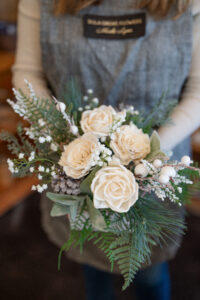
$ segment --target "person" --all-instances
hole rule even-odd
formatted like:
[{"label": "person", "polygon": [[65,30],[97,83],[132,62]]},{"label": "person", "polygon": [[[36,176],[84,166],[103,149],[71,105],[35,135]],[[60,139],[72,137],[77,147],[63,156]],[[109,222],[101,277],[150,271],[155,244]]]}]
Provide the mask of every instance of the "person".
[{"label": "person", "polygon": [[[172,124],[163,125],[158,131],[161,139],[162,148],[166,150],[173,150],[175,157],[180,157],[190,151],[188,137],[200,124],[199,112],[200,108],[200,4],[198,0],[174,0],[105,0],[101,1],[87,0],[34,0],[21,0],[19,4],[18,29],[18,37],[16,59],[13,69],[13,83],[15,87],[25,89],[24,78],[31,82],[37,94],[42,98],[46,97],[50,99],[52,93],[59,99],[67,82],[72,77],[78,77],[84,92],[92,88],[103,104],[109,104],[118,107],[121,102],[133,105],[139,110],[144,109],[148,112],[155,104],[163,92],[168,91],[167,99],[175,98],[180,101],[171,114]],[[167,261],[175,256],[178,246],[170,242],[161,249],[157,246],[153,250],[151,266],[140,271],[136,274],[135,285],[138,299],[170,300],[170,282]],[[67,253],[70,258],[83,264],[88,294],[88,299],[114,299],[112,284],[112,278],[109,272],[109,264],[95,245],[87,244],[82,256],[76,248]],[[51,207],[50,201],[44,196],[41,203],[43,225],[50,239],[60,247],[66,240],[69,233],[69,227],[66,223],[66,218],[51,218],[49,214]],[[112,24],[112,30],[105,26],[99,31],[93,29],[99,24],[108,24],[113,19],[123,25],[119,28]],[[124,27],[133,30],[124,33]],[[180,242],[179,236],[176,242]]]}]

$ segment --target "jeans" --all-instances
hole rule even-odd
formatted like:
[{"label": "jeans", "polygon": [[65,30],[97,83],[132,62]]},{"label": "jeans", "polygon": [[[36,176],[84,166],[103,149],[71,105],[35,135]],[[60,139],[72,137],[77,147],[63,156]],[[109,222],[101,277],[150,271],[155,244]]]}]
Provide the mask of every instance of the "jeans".
[{"label": "jeans", "polygon": [[[163,262],[165,263],[156,264],[138,272],[134,280],[132,285],[134,286],[137,300],[170,300],[170,278],[168,264],[167,262]],[[88,265],[83,265],[83,269],[85,277],[86,284],[87,300],[115,300],[113,280],[113,275],[110,273],[104,272],[97,269]]]}]

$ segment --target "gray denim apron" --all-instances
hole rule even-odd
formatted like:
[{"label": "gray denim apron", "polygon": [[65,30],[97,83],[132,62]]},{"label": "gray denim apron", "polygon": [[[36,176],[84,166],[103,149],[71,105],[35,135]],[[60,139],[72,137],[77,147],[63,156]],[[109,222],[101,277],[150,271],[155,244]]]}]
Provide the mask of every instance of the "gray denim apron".
[{"label": "gray denim apron", "polygon": [[[190,69],[192,50],[192,14],[190,8],[179,18],[173,22],[172,17],[176,13],[173,7],[167,17],[159,21],[154,19],[143,9],[137,9],[133,7],[134,0],[104,0],[100,6],[90,6],[74,16],[67,15],[55,18],[52,13],[52,6],[53,0],[41,0],[41,41],[43,66],[46,77],[51,88],[57,97],[61,96],[68,80],[74,77],[78,78],[84,92],[91,87],[102,103],[111,104],[116,107],[122,102],[133,105],[139,110],[144,109],[148,112],[154,105],[164,91],[168,91],[168,99],[173,98],[179,99]],[[140,13],[146,12],[146,35],[137,38],[119,40],[86,38],[83,33],[83,15],[90,14],[104,16],[120,16]],[[53,218],[48,215],[52,204],[44,196],[41,203],[43,225],[50,239],[60,247],[67,239],[69,232],[66,218]],[[78,248],[68,252],[69,257],[81,263],[88,263],[104,270],[109,270],[109,264],[105,257],[95,246],[88,244],[81,255]],[[164,261],[173,257],[178,247],[174,243],[170,242],[162,248],[156,247],[153,251],[152,262]],[[174,157],[179,157],[183,154],[189,153],[190,149],[189,141],[185,140],[174,149]]]}]

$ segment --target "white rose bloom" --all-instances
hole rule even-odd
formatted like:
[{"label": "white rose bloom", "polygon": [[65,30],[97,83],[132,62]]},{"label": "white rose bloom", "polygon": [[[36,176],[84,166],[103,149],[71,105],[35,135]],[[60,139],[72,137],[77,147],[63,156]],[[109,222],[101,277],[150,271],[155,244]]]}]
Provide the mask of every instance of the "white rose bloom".
[{"label": "white rose bloom", "polygon": [[111,141],[110,146],[114,152],[116,157],[118,157],[123,165],[127,165],[132,161],[137,162],[142,159],[146,157],[150,152],[150,139],[148,135],[143,133],[142,129],[137,128],[134,124],[130,124],[132,125],[124,125],[120,127],[120,131],[113,134],[113,137]]},{"label": "white rose bloom", "polygon": [[138,185],[132,172],[115,160],[110,162],[109,165],[101,169],[96,173],[91,185],[91,189],[93,193],[93,199],[95,208],[99,209],[106,208],[111,208],[112,210],[120,213],[127,212],[130,208],[136,202],[138,198]]},{"label": "white rose bloom", "polygon": [[98,163],[97,162],[99,157],[96,153],[100,154],[100,146],[98,142],[98,138],[93,134],[91,133],[87,133],[82,136],[76,139],[69,144],[65,146],[64,147],[64,151],[61,156],[59,163],[63,168],[63,169],[67,176],[77,179],[82,177],[86,175],[90,170],[92,166],[93,166]]},{"label": "white rose bloom", "polygon": [[80,124],[82,129],[84,133],[91,132],[99,137],[106,136],[108,135],[112,126],[114,119],[115,114],[116,116],[116,111],[110,106],[101,105],[101,106],[92,110],[85,111],[83,112]]}]

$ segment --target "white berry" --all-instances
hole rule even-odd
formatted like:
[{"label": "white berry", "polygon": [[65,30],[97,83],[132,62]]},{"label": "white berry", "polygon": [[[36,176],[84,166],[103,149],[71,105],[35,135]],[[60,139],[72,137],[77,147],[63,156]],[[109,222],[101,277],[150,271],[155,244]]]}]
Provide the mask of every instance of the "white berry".
[{"label": "white berry", "polygon": [[92,100],[94,104],[98,105],[99,101],[99,99],[97,98],[93,98]]},{"label": "white berry", "polygon": [[163,174],[159,176],[159,179],[158,179],[161,184],[168,184],[169,183],[169,179],[170,179],[168,175],[164,174]]},{"label": "white berry", "polygon": [[54,143],[51,143],[50,148],[52,151],[56,152],[58,150],[58,146]]},{"label": "white berry", "polygon": [[92,89],[88,89],[87,92],[89,94],[93,94],[93,90]]},{"label": "white berry", "polygon": [[66,108],[66,105],[62,102],[58,102],[58,105],[57,103],[56,108],[62,112],[64,112]]},{"label": "white berry", "polygon": [[146,177],[148,174],[148,170],[144,164],[138,164],[135,168],[134,172],[136,176],[137,175],[142,177]]},{"label": "white berry", "polygon": [[189,156],[186,155],[181,158],[181,163],[185,164],[185,165],[189,166],[191,162],[191,160]]},{"label": "white berry", "polygon": [[153,163],[154,167],[156,168],[160,168],[162,165],[162,161],[159,159],[155,159]]},{"label": "white berry", "polygon": [[169,177],[175,177],[176,176],[176,172],[174,168],[170,166],[166,166],[162,168],[160,174],[161,175],[167,175]]},{"label": "white berry", "polygon": [[78,131],[78,127],[74,125],[72,126],[71,127],[71,132],[75,135],[77,135]]}]

